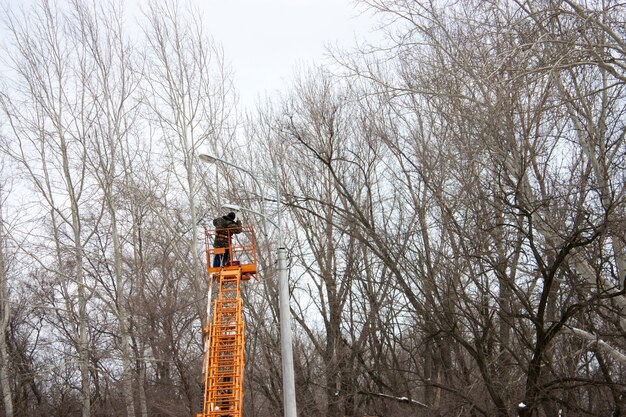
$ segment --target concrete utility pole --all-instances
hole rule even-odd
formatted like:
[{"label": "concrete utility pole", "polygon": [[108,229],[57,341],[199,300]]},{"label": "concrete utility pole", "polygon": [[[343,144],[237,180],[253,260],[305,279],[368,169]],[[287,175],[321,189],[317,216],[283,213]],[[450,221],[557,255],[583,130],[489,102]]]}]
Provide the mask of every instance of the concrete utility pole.
[{"label": "concrete utility pole", "polygon": [[288,272],[286,265],[286,248],[280,247],[277,252],[278,264],[279,290],[280,323],[283,384],[284,417],[297,417],[296,406],[295,383],[292,344],[292,337],[291,322],[289,300]]}]

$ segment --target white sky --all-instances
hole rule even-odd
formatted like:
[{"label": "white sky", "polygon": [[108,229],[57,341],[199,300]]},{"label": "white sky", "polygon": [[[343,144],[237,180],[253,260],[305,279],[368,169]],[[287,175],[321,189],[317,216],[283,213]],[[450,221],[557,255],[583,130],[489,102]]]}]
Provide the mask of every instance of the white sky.
[{"label": "white sky", "polygon": [[[251,108],[259,98],[287,87],[296,69],[314,63],[322,63],[326,57],[326,46],[349,48],[359,41],[381,38],[375,31],[377,21],[371,12],[364,13],[364,7],[356,4],[351,0],[188,0],[200,7],[204,15],[206,33],[212,36],[223,47],[226,61],[234,71],[235,85],[240,97],[240,105]],[[37,0],[0,0],[0,4],[12,7],[27,7]],[[123,5],[136,12],[136,7],[145,4],[148,0],[122,0]]]},{"label": "white sky", "polygon": [[352,47],[357,40],[373,39],[376,22],[371,13],[365,13],[350,0],[200,0],[199,3],[204,11],[207,31],[223,46],[226,60],[231,64],[235,74],[236,87],[240,95],[240,105],[251,107],[259,96],[270,95],[288,85],[296,68],[314,63],[322,63],[326,56],[325,46]]}]

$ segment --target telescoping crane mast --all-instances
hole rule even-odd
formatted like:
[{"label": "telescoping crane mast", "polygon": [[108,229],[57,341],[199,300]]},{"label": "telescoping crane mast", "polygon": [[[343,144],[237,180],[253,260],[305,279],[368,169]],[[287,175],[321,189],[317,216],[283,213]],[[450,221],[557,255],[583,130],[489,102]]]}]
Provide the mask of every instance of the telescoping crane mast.
[{"label": "telescoping crane mast", "polygon": [[[242,416],[244,368],[244,347],[245,339],[240,290],[241,283],[256,275],[256,252],[253,228],[244,226],[241,233],[231,236],[230,229],[220,229],[220,233],[228,232],[229,248],[213,248],[212,244],[216,234],[216,230],[205,230],[206,253],[208,269],[208,299],[206,324],[203,328],[204,354],[203,370],[204,384],[204,398],[203,411],[195,417],[208,417],[227,416],[238,417]],[[212,267],[211,261],[215,255],[223,255],[228,250],[230,257],[229,261],[221,267]],[[212,288],[215,282],[218,288],[211,315]]]}]

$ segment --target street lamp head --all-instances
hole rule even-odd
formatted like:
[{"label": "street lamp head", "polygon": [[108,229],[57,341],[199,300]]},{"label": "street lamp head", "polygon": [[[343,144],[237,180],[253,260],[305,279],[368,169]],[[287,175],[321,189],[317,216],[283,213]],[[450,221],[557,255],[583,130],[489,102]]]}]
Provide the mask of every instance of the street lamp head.
[{"label": "street lamp head", "polygon": [[231,204],[227,203],[222,205],[222,209],[229,210],[231,210],[235,212],[241,211],[241,207],[239,205]]},{"label": "street lamp head", "polygon": [[204,162],[211,163],[215,163],[217,160],[217,158],[212,155],[209,154],[204,152],[200,152],[202,153],[199,153],[199,158]]}]

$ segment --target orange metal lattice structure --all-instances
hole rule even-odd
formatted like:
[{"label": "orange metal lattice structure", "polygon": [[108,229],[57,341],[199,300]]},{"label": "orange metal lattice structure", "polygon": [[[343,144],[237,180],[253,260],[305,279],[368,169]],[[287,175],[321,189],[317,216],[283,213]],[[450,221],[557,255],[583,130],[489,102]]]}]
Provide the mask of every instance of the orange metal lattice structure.
[{"label": "orange metal lattice structure", "polygon": [[[239,235],[231,234],[235,229],[220,229],[220,233],[228,232],[229,248],[213,248],[213,242],[216,235],[216,230],[205,230],[206,251],[209,279],[209,306],[211,301],[211,290],[214,282],[218,284],[218,293],[213,306],[213,317],[211,322],[210,308],[207,308],[207,324],[203,329],[204,348],[205,352],[203,371],[205,381],[203,412],[195,417],[208,417],[227,416],[238,417],[242,416],[244,364],[244,346],[245,340],[240,291],[241,282],[256,275],[256,253],[253,227],[242,227]],[[224,255],[227,251],[231,258],[224,266],[212,267],[211,261],[215,255]]]}]

